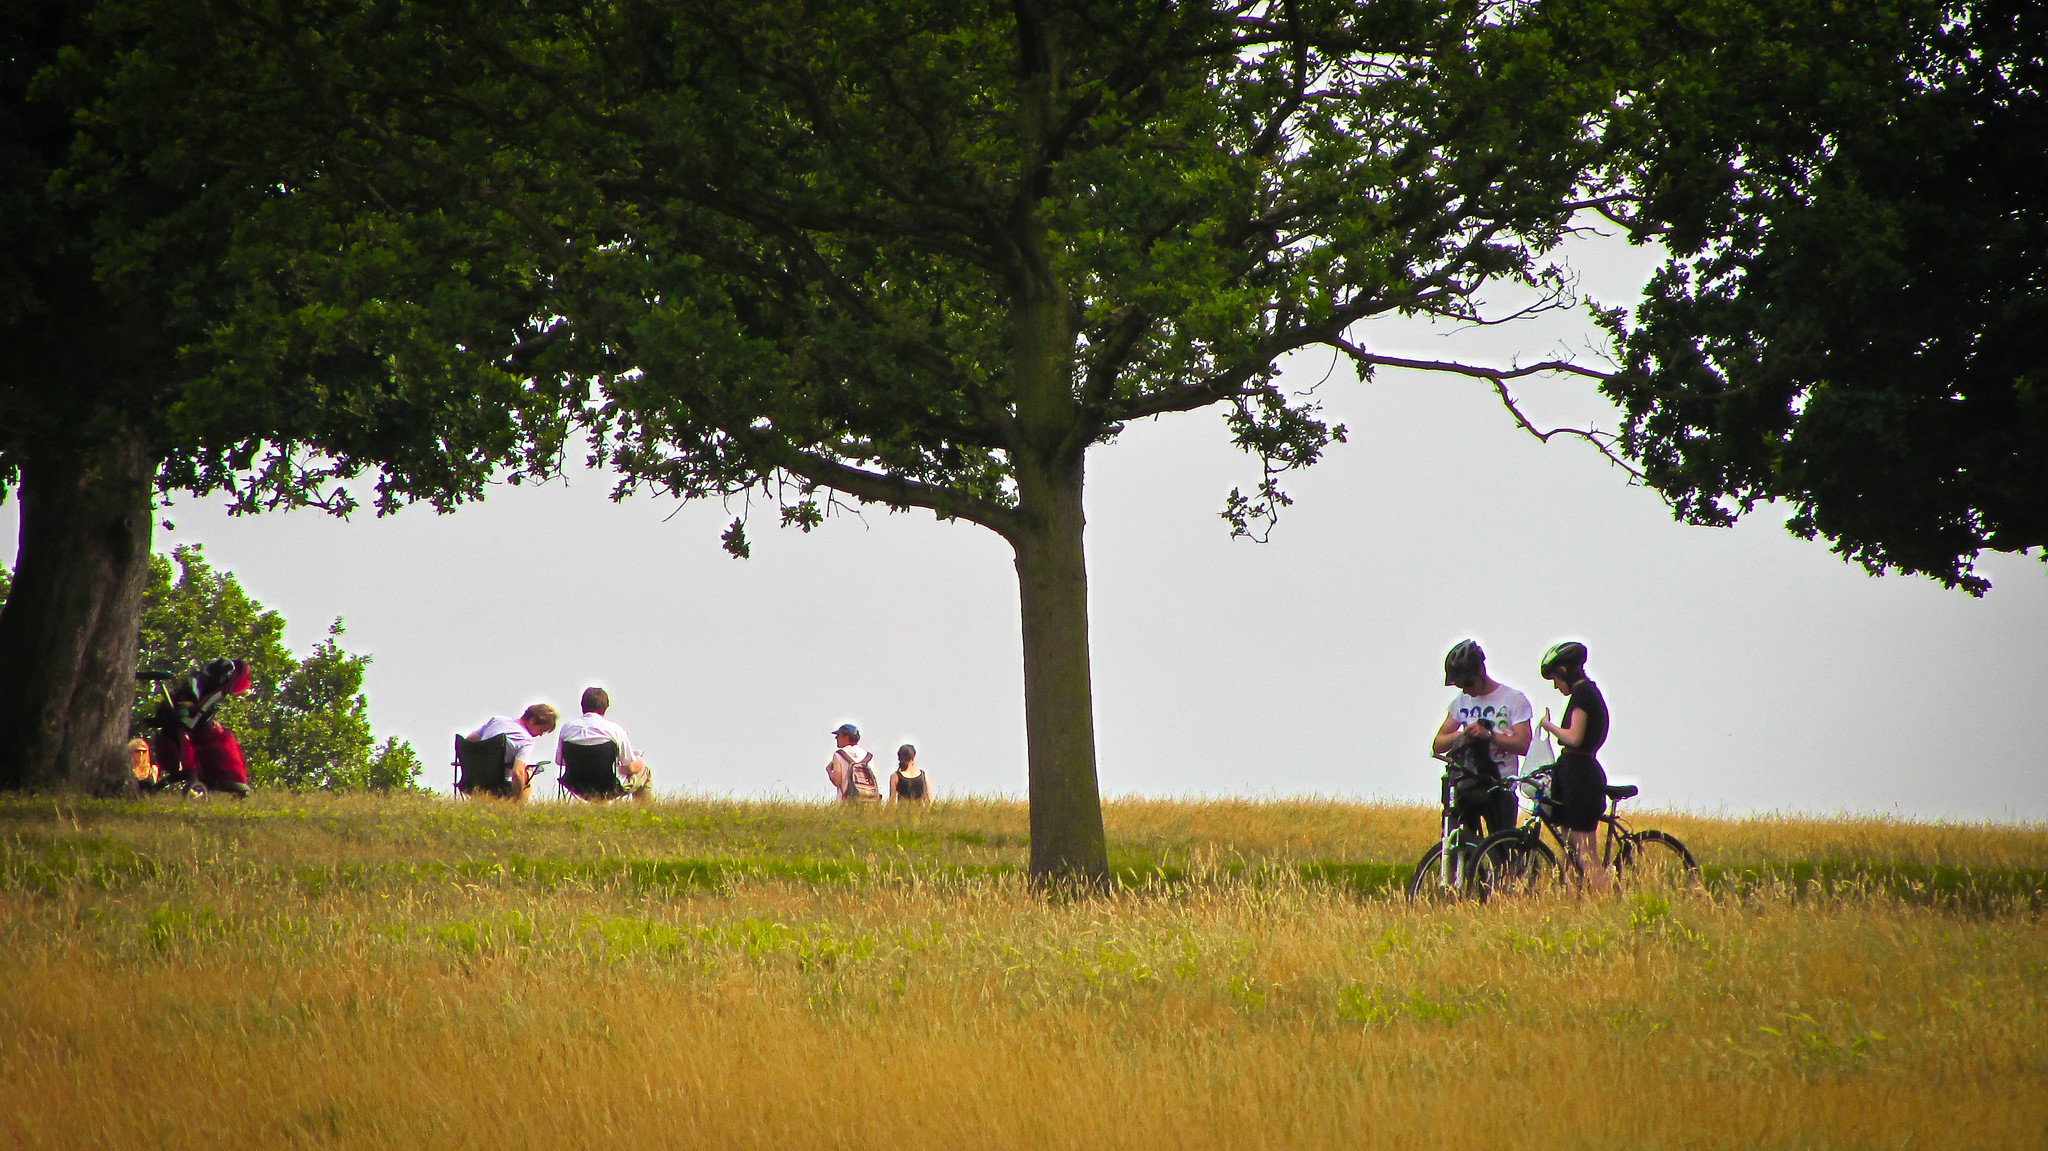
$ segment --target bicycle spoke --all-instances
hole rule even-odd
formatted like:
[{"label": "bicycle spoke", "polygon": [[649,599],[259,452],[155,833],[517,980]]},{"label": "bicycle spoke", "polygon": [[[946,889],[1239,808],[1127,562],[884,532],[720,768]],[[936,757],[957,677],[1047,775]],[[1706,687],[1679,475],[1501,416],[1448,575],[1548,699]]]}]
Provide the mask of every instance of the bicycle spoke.
[{"label": "bicycle spoke", "polygon": [[1690,853],[1678,839],[1663,832],[1651,830],[1634,834],[1624,840],[1619,869],[1619,877],[1624,886],[1632,890],[1655,891],[1685,890],[1698,886],[1699,870]]},{"label": "bicycle spoke", "polygon": [[1411,902],[1426,903],[1452,902],[1465,898],[1470,888],[1470,877],[1478,855],[1477,849],[1469,844],[1454,848],[1450,867],[1444,867],[1443,844],[1432,845],[1417,864],[1407,884],[1406,895]]},{"label": "bicycle spoke", "polygon": [[1504,832],[1488,839],[1482,846],[1474,883],[1475,892],[1482,899],[1524,897],[1556,890],[1561,884],[1561,874],[1554,854],[1540,841],[1517,832]]}]

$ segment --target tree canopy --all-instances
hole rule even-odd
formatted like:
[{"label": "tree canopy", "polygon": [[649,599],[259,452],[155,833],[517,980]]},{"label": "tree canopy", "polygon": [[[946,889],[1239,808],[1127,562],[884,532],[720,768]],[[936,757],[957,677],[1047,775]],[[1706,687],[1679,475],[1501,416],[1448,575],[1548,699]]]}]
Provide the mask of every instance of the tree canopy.
[{"label": "tree canopy", "polygon": [[1643,80],[1632,153],[1640,163],[1642,200],[1627,217],[1637,237],[1659,239],[1673,255],[1632,318],[1614,317],[1624,368],[1606,387],[1626,413],[1625,446],[1686,521],[1721,525],[1768,499],[1791,502],[1793,533],[1831,540],[1837,552],[1872,569],[1923,573],[1978,595],[1989,585],[1972,567],[1981,550],[2025,551],[2048,543],[2048,181],[2039,175],[2048,147],[2048,9],[2014,0],[1892,0],[1833,7],[1769,0],[1715,0],[1674,7],[1652,34],[1655,70]]}]

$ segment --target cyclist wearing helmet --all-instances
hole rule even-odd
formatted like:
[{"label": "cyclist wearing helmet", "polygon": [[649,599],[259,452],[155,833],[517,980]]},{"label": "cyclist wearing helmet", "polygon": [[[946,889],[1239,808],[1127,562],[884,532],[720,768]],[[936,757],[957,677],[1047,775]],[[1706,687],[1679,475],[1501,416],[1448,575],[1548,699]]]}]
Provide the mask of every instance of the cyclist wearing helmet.
[{"label": "cyclist wearing helmet", "polygon": [[[1433,741],[1433,752],[1441,755],[1467,749],[1477,753],[1479,774],[1492,778],[1514,773],[1520,756],[1527,752],[1532,736],[1533,706],[1522,692],[1492,680],[1486,673],[1484,652],[1476,642],[1467,638],[1453,647],[1444,658],[1445,684],[1460,689]],[[1461,793],[1457,811],[1467,831],[1476,834],[1483,818],[1488,834],[1513,828],[1516,823],[1518,804],[1513,790],[1504,788],[1484,798],[1468,803]]]},{"label": "cyclist wearing helmet", "polygon": [[[1552,798],[1556,810],[1552,815],[1567,832],[1567,850],[1577,861],[1597,857],[1593,834],[1606,807],[1606,776],[1596,756],[1609,731],[1609,712],[1597,684],[1585,677],[1586,646],[1573,640],[1554,645],[1544,656],[1539,671],[1567,701],[1563,726],[1552,723],[1547,708],[1539,726],[1558,741],[1560,752],[1554,774]],[[1608,888],[1605,868],[1580,866],[1574,869],[1597,891]]]}]

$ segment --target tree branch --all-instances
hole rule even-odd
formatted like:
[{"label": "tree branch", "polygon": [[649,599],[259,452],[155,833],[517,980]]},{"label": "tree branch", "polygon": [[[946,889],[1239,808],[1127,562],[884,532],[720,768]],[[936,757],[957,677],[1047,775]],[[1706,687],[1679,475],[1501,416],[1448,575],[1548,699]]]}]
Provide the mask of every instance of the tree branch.
[{"label": "tree branch", "polygon": [[1560,427],[1545,430],[1538,428],[1521,409],[1508,388],[1508,381],[1536,374],[1551,373],[1571,374],[1602,381],[1612,378],[1612,374],[1598,371],[1565,361],[1550,361],[1509,369],[1501,369],[1444,361],[1430,361],[1375,355],[1339,338],[1331,342],[1362,367],[1381,366],[1446,373],[1487,380],[1493,387],[1501,402],[1519,426],[1540,441],[1546,443],[1554,436],[1563,435],[1584,440],[1592,445],[1613,464],[1640,481],[1644,474],[1616,452],[1614,434],[1595,429]]},{"label": "tree branch", "polygon": [[[809,482],[849,494],[862,501],[880,503],[896,508],[921,507],[942,517],[964,519],[987,528],[1014,541],[1023,523],[1015,510],[943,486],[857,468],[812,451],[790,448],[765,437],[756,442],[778,467]],[[751,436],[736,436],[735,439],[756,440]]]}]

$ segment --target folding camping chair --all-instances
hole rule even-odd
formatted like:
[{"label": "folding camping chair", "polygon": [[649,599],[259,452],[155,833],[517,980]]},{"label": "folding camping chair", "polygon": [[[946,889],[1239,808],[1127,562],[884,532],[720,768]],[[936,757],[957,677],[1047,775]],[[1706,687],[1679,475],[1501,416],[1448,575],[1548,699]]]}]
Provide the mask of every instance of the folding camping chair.
[{"label": "folding camping chair", "polygon": [[558,779],[559,791],[590,801],[617,799],[627,794],[615,770],[619,749],[617,742],[608,741],[586,744],[564,742],[561,749],[562,763]]},{"label": "folding camping chair", "polygon": [[455,790],[466,797],[479,791],[505,798],[513,797],[514,791],[506,758],[507,738],[502,734],[483,741],[473,741],[458,733],[455,738]]}]

